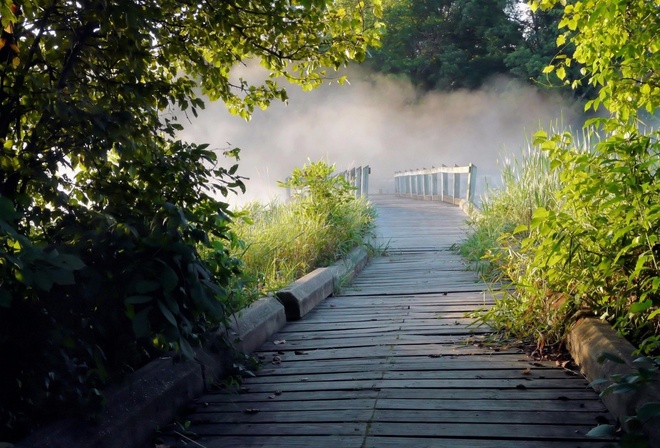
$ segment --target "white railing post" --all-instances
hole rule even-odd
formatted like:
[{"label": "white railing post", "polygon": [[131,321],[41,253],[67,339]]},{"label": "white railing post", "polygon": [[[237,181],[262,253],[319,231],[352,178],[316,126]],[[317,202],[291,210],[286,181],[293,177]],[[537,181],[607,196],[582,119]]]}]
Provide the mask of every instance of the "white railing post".
[{"label": "white railing post", "polygon": [[468,193],[467,191],[468,198],[467,196],[467,201],[472,204],[474,203],[474,199],[477,174],[477,167],[471,163],[468,165],[469,169],[467,180],[467,187]]},{"label": "white railing post", "polygon": [[[456,205],[460,199],[460,174],[455,172],[453,175],[453,179],[454,183],[453,188],[453,201]],[[455,165],[456,168],[459,165]]]},{"label": "white railing post", "polygon": [[[448,173],[447,173],[443,171],[441,172],[442,182],[442,189],[441,200],[445,202],[445,197],[448,193]],[[442,167],[447,167],[443,163]]]}]

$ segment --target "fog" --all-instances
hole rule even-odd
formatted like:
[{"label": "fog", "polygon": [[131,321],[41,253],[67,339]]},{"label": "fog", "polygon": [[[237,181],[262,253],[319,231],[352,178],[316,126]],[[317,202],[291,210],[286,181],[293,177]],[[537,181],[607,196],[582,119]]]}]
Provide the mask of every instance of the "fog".
[{"label": "fog", "polygon": [[[301,166],[309,160],[317,161],[322,159],[342,170],[357,166],[370,165],[370,193],[392,193],[394,171],[444,165],[452,166],[473,163],[478,167],[478,193],[486,180],[491,185],[496,184],[502,160],[525,149],[531,135],[541,126],[547,126],[559,117],[568,125],[579,119],[579,113],[556,94],[541,93],[531,87],[503,78],[493,80],[484,89],[474,92],[432,93],[420,95],[408,81],[372,74],[360,69],[349,72],[349,83],[341,86],[335,83],[326,84],[314,91],[304,92],[297,86],[288,86],[289,104],[277,102],[265,111],[256,110],[250,122],[228,113],[223,102],[208,103],[197,119],[186,123],[182,138],[199,143],[208,143],[218,151],[232,147],[241,147],[238,175],[246,177],[247,194],[228,198],[231,204],[240,205],[252,200],[267,201],[284,193],[275,182],[285,179],[296,166]],[[255,76],[249,69],[245,69],[248,76]]]}]

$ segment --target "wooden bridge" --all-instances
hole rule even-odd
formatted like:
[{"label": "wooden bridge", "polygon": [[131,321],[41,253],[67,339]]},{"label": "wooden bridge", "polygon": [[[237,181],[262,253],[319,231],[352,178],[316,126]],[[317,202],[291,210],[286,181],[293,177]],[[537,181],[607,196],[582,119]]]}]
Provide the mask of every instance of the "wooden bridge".
[{"label": "wooden bridge", "polygon": [[376,258],[337,296],[328,298],[304,318],[289,324],[256,351],[264,367],[235,390],[221,390],[199,398],[190,417],[190,440],[182,430],[165,438],[169,446],[205,447],[324,448],[378,448],[411,447],[421,448],[602,447],[607,441],[585,436],[595,425],[611,419],[596,393],[589,388],[584,378],[551,362],[528,358],[520,346],[500,347],[488,343],[484,336],[488,329],[471,327],[464,313],[492,304],[493,296],[450,248],[464,237],[465,214],[457,207],[449,204],[375,195],[370,198],[379,212],[376,244],[389,247],[385,255]]}]

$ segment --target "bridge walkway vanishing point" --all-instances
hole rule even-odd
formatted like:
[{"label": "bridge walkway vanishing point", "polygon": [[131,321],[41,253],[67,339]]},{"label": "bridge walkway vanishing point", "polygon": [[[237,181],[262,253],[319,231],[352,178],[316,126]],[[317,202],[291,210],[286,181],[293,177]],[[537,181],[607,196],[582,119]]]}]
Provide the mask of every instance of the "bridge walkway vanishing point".
[{"label": "bridge walkway vanishing point", "polygon": [[596,423],[612,419],[584,378],[556,366],[554,362],[532,360],[517,347],[499,349],[481,342],[487,329],[470,327],[464,313],[492,303],[492,296],[450,247],[464,237],[465,217],[460,208],[444,203],[420,201],[377,195],[370,198],[378,209],[378,242],[390,244],[385,256],[375,258],[339,296],[328,298],[300,321],[290,322],[255,352],[264,363],[254,378],[247,378],[237,391],[220,390],[199,398],[188,429],[197,436],[193,442],[167,435],[165,442],[176,447],[365,448],[594,447],[606,446],[606,441],[584,436]]}]

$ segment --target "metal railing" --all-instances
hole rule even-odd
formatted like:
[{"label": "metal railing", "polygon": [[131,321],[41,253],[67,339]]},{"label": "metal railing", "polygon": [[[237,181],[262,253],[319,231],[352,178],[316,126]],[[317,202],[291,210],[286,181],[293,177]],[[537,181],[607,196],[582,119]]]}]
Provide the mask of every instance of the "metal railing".
[{"label": "metal railing", "polygon": [[[409,170],[401,172],[395,172],[395,195],[425,200],[438,200],[458,205],[465,199],[468,203],[473,203],[476,178],[476,165],[470,164],[466,166],[458,166],[452,167],[442,166],[438,168]],[[461,175],[467,175],[466,187],[462,197],[461,189],[463,185]]]}]

